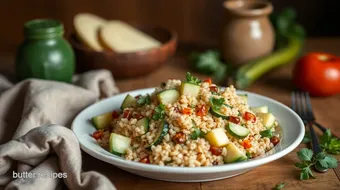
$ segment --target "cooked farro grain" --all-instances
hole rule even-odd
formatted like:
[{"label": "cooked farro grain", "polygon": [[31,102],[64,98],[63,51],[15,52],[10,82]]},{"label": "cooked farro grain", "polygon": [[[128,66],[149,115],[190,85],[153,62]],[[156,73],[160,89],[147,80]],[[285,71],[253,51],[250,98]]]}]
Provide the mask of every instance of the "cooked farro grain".
[{"label": "cooked farro grain", "polygon": [[[111,125],[97,127],[104,131],[100,137],[96,136],[99,145],[111,152],[132,161],[155,164],[162,166],[193,167],[220,165],[232,162],[241,161],[261,155],[274,147],[270,140],[270,136],[261,135],[263,131],[270,130],[269,134],[279,136],[276,132],[278,128],[278,124],[270,113],[262,113],[261,108],[253,109],[248,105],[245,96],[235,94],[236,90],[232,85],[217,92],[211,92],[209,87],[215,84],[199,81],[187,73],[187,81],[183,81],[171,79],[161,86],[156,88],[153,94],[126,98],[122,106],[121,114],[116,118],[111,118]],[[229,120],[230,116],[236,117],[238,123],[233,123]],[[120,141],[112,134],[127,137]],[[128,146],[123,146],[124,142]]]}]

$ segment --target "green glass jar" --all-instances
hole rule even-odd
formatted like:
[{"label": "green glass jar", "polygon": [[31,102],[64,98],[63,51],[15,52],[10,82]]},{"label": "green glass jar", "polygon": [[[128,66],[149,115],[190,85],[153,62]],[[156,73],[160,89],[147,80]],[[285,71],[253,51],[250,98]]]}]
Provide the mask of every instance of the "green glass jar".
[{"label": "green glass jar", "polygon": [[73,50],[70,44],[63,38],[64,30],[63,24],[60,21],[48,19],[37,19],[27,22],[24,26],[24,33],[25,39],[19,47],[18,46],[16,57],[16,76],[19,81],[29,78],[34,78],[67,82],[67,83],[71,82],[75,69],[75,58]]}]

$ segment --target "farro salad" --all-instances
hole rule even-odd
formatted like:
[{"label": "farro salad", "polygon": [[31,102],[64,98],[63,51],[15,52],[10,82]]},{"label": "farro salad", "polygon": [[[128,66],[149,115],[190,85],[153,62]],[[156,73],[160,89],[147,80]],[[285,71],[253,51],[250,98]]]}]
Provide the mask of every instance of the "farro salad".
[{"label": "farro salad", "polygon": [[262,155],[273,148],[281,140],[278,131],[279,127],[274,115],[269,113],[268,106],[250,107],[247,102],[247,94],[236,94],[236,90],[232,85],[223,89],[212,83],[210,79],[202,81],[187,72],[185,81],[170,79],[157,87],[153,93],[134,97],[128,94],[122,103],[120,110],[116,110],[93,117],[92,121],[97,130],[92,135],[100,146],[113,154],[120,156],[128,160],[149,164],[154,164],[164,166],[194,167],[218,165],[242,161]]}]

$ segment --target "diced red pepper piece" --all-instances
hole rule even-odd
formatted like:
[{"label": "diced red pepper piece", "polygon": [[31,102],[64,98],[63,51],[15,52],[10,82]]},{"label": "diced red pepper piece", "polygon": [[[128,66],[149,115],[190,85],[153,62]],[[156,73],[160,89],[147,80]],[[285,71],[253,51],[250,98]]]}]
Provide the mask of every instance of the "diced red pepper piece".
[{"label": "diced red pepper piece", "polygon": [[229,117],[229,121],[233,123],[238,124],[240,123],[240,118],[239,117],[231,116]]},{"label": "diced red pepper piece", "polygon": [[210,86],[209,88],[211,92],[218,92],[218,87],[216,86]]},{"label": "diced red pepper piece", "polygon": [[205,82],[209,83],[209,85],[213,83],[212,82],[211,78],[209,78],[204,81]]},{"label": "diced red pepper piece", "polygon": [[205,105],[198,107],[196,113],[197,116],[205,116],[207,114],[206,107]]},{"label": "diced red pepper piece", "polygon": [[177,144],[181,144],[185,143],[186,139],[186,135],[184,133],[180,132],[178,132],[178,134],[177,132],[173,138],[172,138],[175,143]]},{"label": "diced red pepper piece", "polygon": [[257,122],[256,121],[256,116],[253,114],[249,112],[245,112],[244,117],[245,120],[250,121],[253,123]]},{"label": "diced red pepper piece", "polygon": [[274,146],[280,142],[280,139],[278,137],[274,136],[272,138],[271,136],[270,142],[273,143]]},{"label": "diced red pepper piece", "polygon": [[138,119],[138,120],[143,118],[143,116],[141,114],[137,113],[135,115],[134,113],[134,118]]},{"label": "diced red pepper piece", "polygon": [[132,117],[131,111],[129,110],[124,110],[123,114],[123,118],[131,119]]},{"label": "diced red pepper piece", "polygon": [[114,119],[118,118],[120,114],[118,113],[120,112],[114,111],[112,113],[112,118]]},{"label": "diced red pepper piece", "polygon": [[191,108],[183,108],[182,113],[188,115],[192,114],[191,113]]},{"label": "diced red pepper piece", "polygon": [[96,139],[97,140],[101,138],[103,134],[103,130],[97,130],[99,131],[95,131],[92,135],[92,137]]},{"label": "diced red pepper piece", "polygon": [[242,142],[242,146],[246,149],[248,149],[252,147],[252,145],[250,141],[249,140],[245,140]]},{"label": "diced red pepper piece", "polygon": [[148,164],[150,163],[149,156],[147,156],[141,159],[140,160],[139,162],[143,163]]},{"label": "diced red pepper piece", "polygon": [[223,149],[221,147],[211,146],[210,145],[210,149],[209,149],[213,155],[214,155],[218,156],[222,154]]}]

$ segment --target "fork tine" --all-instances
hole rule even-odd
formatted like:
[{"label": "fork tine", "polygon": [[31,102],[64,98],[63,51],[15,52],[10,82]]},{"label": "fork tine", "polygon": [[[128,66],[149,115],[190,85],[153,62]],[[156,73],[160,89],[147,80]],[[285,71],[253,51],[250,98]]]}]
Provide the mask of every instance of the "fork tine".
[{"label": "fork tine", "polygon": [[292,102],[291,106],[294,111],[297,112],[296,107],[295,103],[296,104],[295,96],[295,92],[293,90],[291,93],[291,104]]},{"label": "fork tine", "polygon": [[301,94],[303,106],[304,109],[303,110],[306,118],[308,116],[307,112],[308,114],[307,108],[306,97],[306,93],[305,92],[301,92]]},{"label": "fork tine", "polygon": [[312,106],[310,96],[308,92],[305,92],[305,97],[307,110],[307,114],[311,117],[312,117],[313,120],[314,118],[313,110]]},{"label": "fork tine", "polygon": [[293,91],[292,94],[292,104],[294,105],[291,105],[295,108],[293,108],[296,113],[301,117],[301,112],[300,108],[299,99],[298,93],[297,91]]},{"label": "fork tine", "polygon": [[297,112],[300,116],[301,117],[302,117],[302,113],[301,100],[299,91],[296,91],[295,93],[296,107]]},{"label": "fork tine", "polygon": [[305,113],[304,115],[304,110],[303,101],[304,99],[302,94],[300,90],[298,93],[298,94],[299,110],[300,108],[301,117],[303,117],[304,119]]}]

